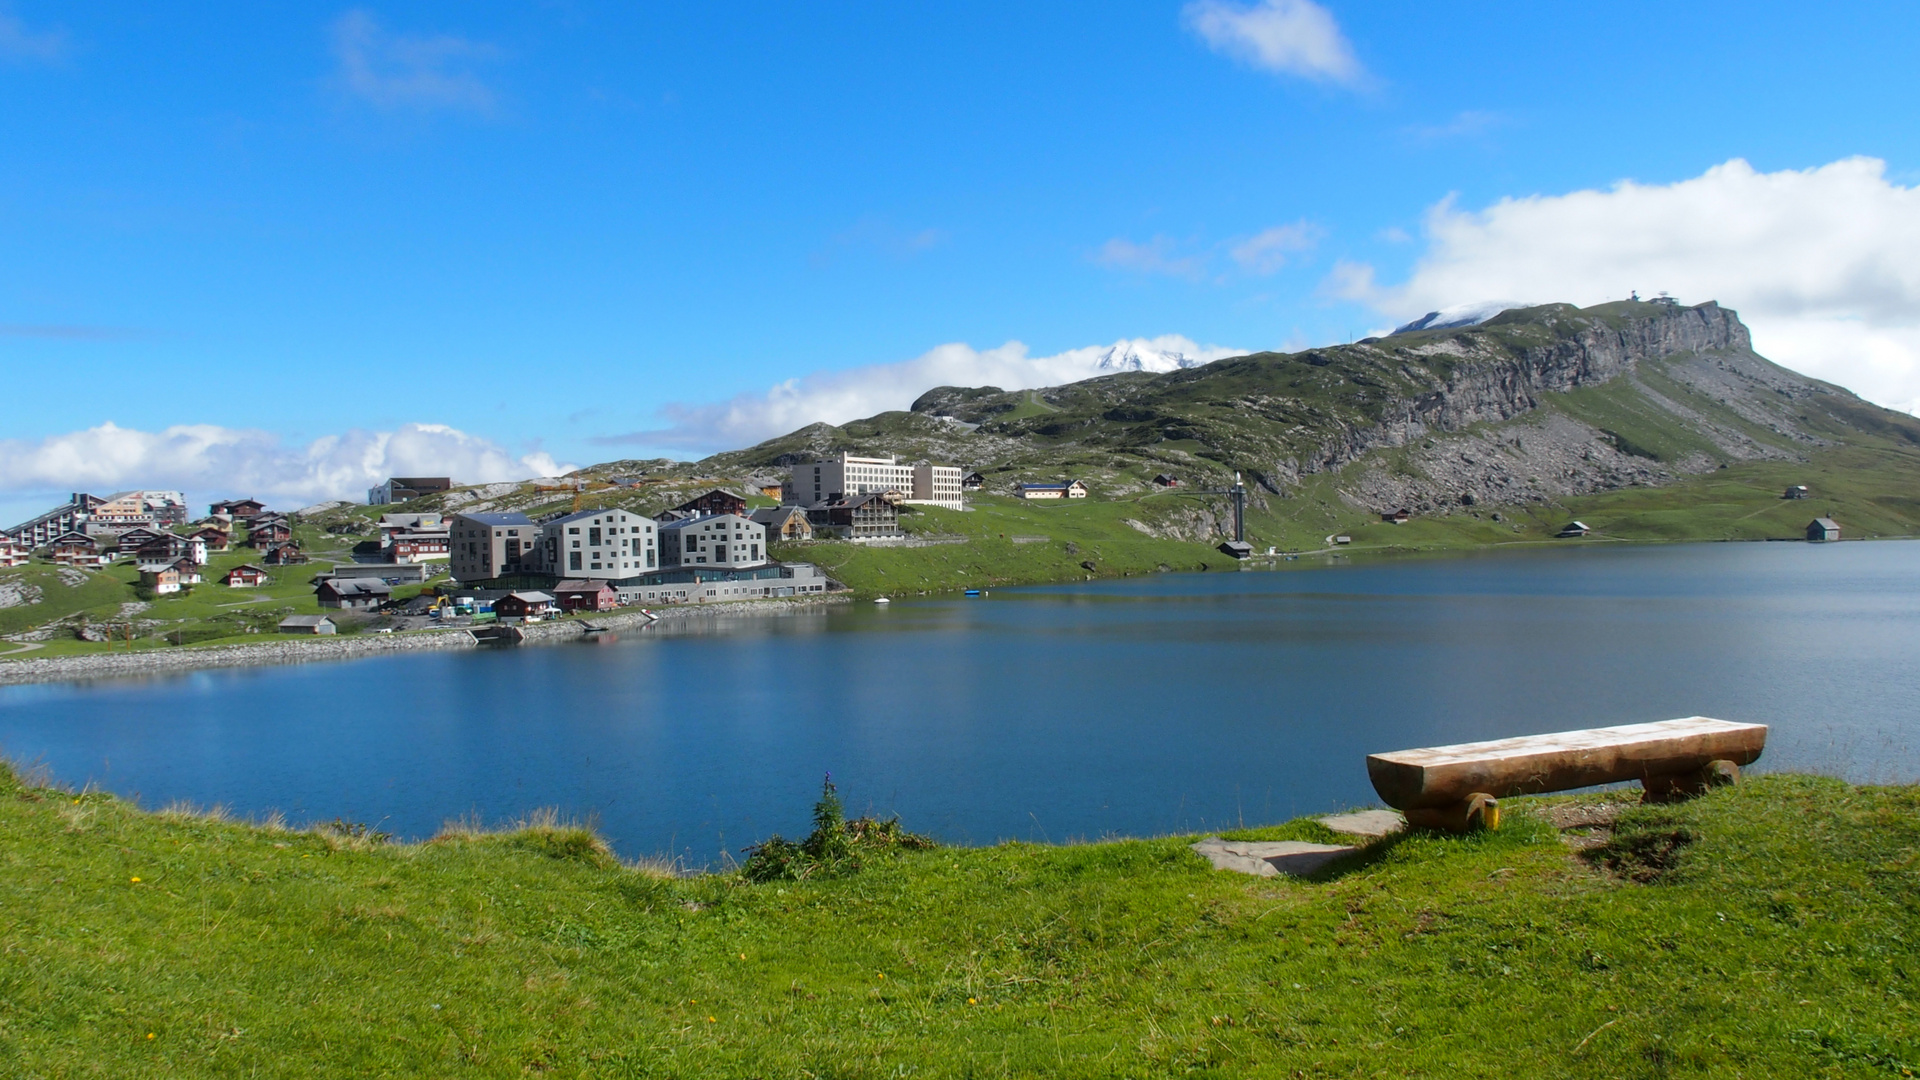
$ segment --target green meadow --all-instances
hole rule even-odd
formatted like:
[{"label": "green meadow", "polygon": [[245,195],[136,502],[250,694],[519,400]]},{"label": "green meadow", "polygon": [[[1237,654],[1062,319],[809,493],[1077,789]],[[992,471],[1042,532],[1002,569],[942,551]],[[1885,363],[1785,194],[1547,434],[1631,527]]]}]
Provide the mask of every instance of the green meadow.
[{"label": "green meadow", "polygon": [[[10,1076],[1127,1077],[1131,1076],[1902,1077],[1920,1064],[1914,997],[1920,960],[1920,791],[1771,775],[1674,807],[1610,806],[1631,792],[1512,801],[1500,831],[1466,836],[1418,833],[1379,840],[1307,880],[1259,879],[1210,869],[1181,836],[1069,845],[873,851],[856,872],[754,883],[738,872],[676,877],[660,866],[622,863],[588,830],[541,817],[497,833],[456,825],[428,843],[394,844],[347,822],[303,830],[175,808],[153,813],[101,792],[77,792],[0,770],[0,1073]],[[1333,839],[1318,823],[1298,821],[1228,835],[1252,839]]]}]

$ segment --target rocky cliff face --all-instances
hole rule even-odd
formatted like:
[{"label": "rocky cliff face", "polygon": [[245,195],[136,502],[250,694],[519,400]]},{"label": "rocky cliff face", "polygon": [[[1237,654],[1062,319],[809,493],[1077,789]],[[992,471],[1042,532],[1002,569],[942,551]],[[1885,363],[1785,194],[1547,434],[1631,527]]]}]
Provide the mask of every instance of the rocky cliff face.
[{"label": "rocky cliff face", "polygon": [[[1166,373],[1128,372],[1037,391],[942,387],[924,394],[911,409],[832,428],[820,425],[728,457],[729,463],[774,462],[832,447],[949,460],[988,472],[989,485],[1063,474],[1110,477],[1113,483],[1165,466],[1198,481],[1223,481],[1236,471],[1276,499],[1330,475],[1340,498],[1363,509],[1432,511],[1451,507],[1526,502],[1635,484],[1656,484],[1733,461],[1798,455],[1845,436],[1873,407],[1835,388],[1781,368],[1752,353],[1750,335],[1735,313],[1714,303],[1623,302],[1584,309],[1561,304],[1510,310],[1477,325],[1397,333],[1386,338],[1289,354],[1264,353]],[[1138,526],[1177,533],[1206,524],[1169,519]]]}]

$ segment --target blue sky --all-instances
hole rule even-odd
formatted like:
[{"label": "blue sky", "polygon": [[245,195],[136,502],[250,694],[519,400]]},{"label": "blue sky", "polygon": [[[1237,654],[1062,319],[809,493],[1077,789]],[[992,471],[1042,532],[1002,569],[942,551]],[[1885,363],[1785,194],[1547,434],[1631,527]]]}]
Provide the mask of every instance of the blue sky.
[{"label": "blue sky", "polygon": [[486,480],[626,456],[697,456],[795,426],[899,406],[934,381],[1054,381],[1086,347],[1175,334],[1207,353],[1341,341],[1435,306],[1489,299],[1598,301],[1636,289],[1741,307],[1772,356],[1901,408],[1920,396],[1920,212],[1916,207],[1916,22],[1911,5],[1168,2],[1091,4],[647,5],[0,5],[0,352],[14,396],[0,432],[0,509],[31,510],[47,493],[92,487],[187,486],[201,499],[261,490],[289,499],[359,491],[376,472],[433,469]]}]

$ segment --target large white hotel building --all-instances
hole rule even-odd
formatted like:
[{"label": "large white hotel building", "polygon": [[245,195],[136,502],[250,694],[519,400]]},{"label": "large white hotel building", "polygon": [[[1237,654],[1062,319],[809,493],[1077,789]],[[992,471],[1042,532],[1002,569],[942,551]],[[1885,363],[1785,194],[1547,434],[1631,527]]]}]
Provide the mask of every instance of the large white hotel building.
[{"label": "large white hotel building", "polygon": [[836,459],[793,466],[792,496],[799,504],[812,505],[838,495],[849,496],[889,491],[899,491],[907,502],[936,505],[952,509],[963,509],[960,468],[956,466],[899,463],[894,456],[879,458],[857,457],[844,452]]}]

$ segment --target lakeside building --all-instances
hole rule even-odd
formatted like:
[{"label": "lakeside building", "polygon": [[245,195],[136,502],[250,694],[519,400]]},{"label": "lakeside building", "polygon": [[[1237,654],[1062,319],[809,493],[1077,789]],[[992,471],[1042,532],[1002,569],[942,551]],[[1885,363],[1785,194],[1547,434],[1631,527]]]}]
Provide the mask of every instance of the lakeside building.
[{"label": "lakeside building", "polygon": [[295,615],[282,619],[276,626],[280,633],[307,635],[334,635],[337,631],[337,627],[328,616],[321,615]]},{"label": "lakeside building", "polygon": [[267,512],[265,504],[257,499],[245,499],[220,502],[210,504],[210,517],[229,519],[249,519],[263,515]]},{"label": "lakeside building", "polygon": [[661,571],[633,580],[613,583],[620,605],[703,603],[750,599],[791,597],[825,594],[829,588],[829,579],[811,563],[771,563],[762,566],[740,569],[705,567],[686,567]]},{"label": "lakeside building", "polygon": [[662,568],[704,565],[738,568],[756,566],[766,563],[766,527],[747,517],[730,513],[711,515],[666,523],[659,526],[660,558]]},{"label": "lakeside building", "polygon": [[895,492],[887,491],[834,499],[811,506],[806,513],[814,533],[818,537],[830,536],[855,542],[902,539],[906,535],[899,525],[899,514]]},{"label": "lakeside building", "polygon": [[265,585],[269,579],[268,574],[263,568],[249,564],[244,564],[228,571],[222,578],[222,583],[231,588],[253,588]]},{"label": "lakeside building", "polygon": [[73,531],[58,536],[48,544],[49,556],[55,564],[96,567],[110,564],[113,558],[112,553],[102,553],[95,538],[83,532]]},{"label": "lakeside building", "polygon": [[699,517],[724,514],[744,515],[748,512],[745,498],[720,489],[715,489],[673,508],[665,513],[683,517]]},{"label": "lakeside building", "polygon": [[326,579],[348,580],[353,579],[380,580],[391,586],[410,584],[423,584],[429,578],[428,567],[421,564],[345,563],[317,574],[310,580],[315,584]]},{"label": "lakeside building", "polygon": [[844,452],[837,458],[794,466],[789,488],[783,493],[783,501],[810,506],[831,500],[890,491],[899,493],[905,502],[937,505],[952,509],[964,509],[962,475],[959,467],[924,463],[915,465],[901,463],[894,457],[861,457]]},{"label": "lakeside building", "polygon": [[812,540],[813,528],[805,508],[795,505],[784,505],[776,508],[762,508],[754,510],[750,516],[752,520],[766,528],[768,542],[794,542]]},{"label": "lakeside building", "polygon": [[450,559],[452,576],[463,582],[490,581],[514,575],[539,573],[538,556],[540,529],[521,512],[455,514],[450,529],[451,550]]},{"label": "lakeside building", "polygon": [[114,534],[137,527],[163,527],[187,524],[187,506],[181,492],[140,490],[123,492],[105,497],[73,492],[68,502],[9,529],[0,535],[33,549],[45,546],[65,533]]},{"label": "lakeside building", "polygon": [[320,607],[348,610],[367,610],[376,608],[389,600],[392,590],[384,581],[360,578],[345,579],[323,578],[316,589],[316,597]]},{"label": "lakeside building", "polygon": [[570,612],[579,611],[603,612],[610,611],[619,606],[619,594],[615,588],[603,580],[574,579],[561,581],[551,592],[561,610]]},{"label": "lakeside building", "polygon": [[537,619],[555,611],[555,598],[546,592],[534,590],[513,592],[494,601],[493,610],[498,617],[504,620]]},{"label": "lakeside building", "polygon": [[661,529],[652,518],[622,510],[583,510],[550,520],[540,526],[539,569],[543,573],[577,579],[613,580],[631,577],[661,567],[657,538]]},{"label": "lakeside building", "polygon": [[428,495],[447,492],[455,485],[449,477],[393,477],[369,489],[368,496],[368,505],[385,505],[408,501]]},{"label": "lakeside building", "polygon": [[1086,498],[1089,492],[1087,486],[1081,481],[1076,479],[1066,483],[1022,483],[1015,486],[1015,497],[1027,500],[1049,500]]},{"label": "lakeside building", "polygon": [[180,592],[183,587],[179,571],[170,565],[140,567],[139,580],[140,585],[155,595],[168,595]]},{"label": "lakeside building", "polygon": [[1806,528],[1806,537],[1808,541],[1817,542],[1837,541],[1841,539],[1841,528],[1835,520],[1829,517],[1819,517],[1810,522]]}]

